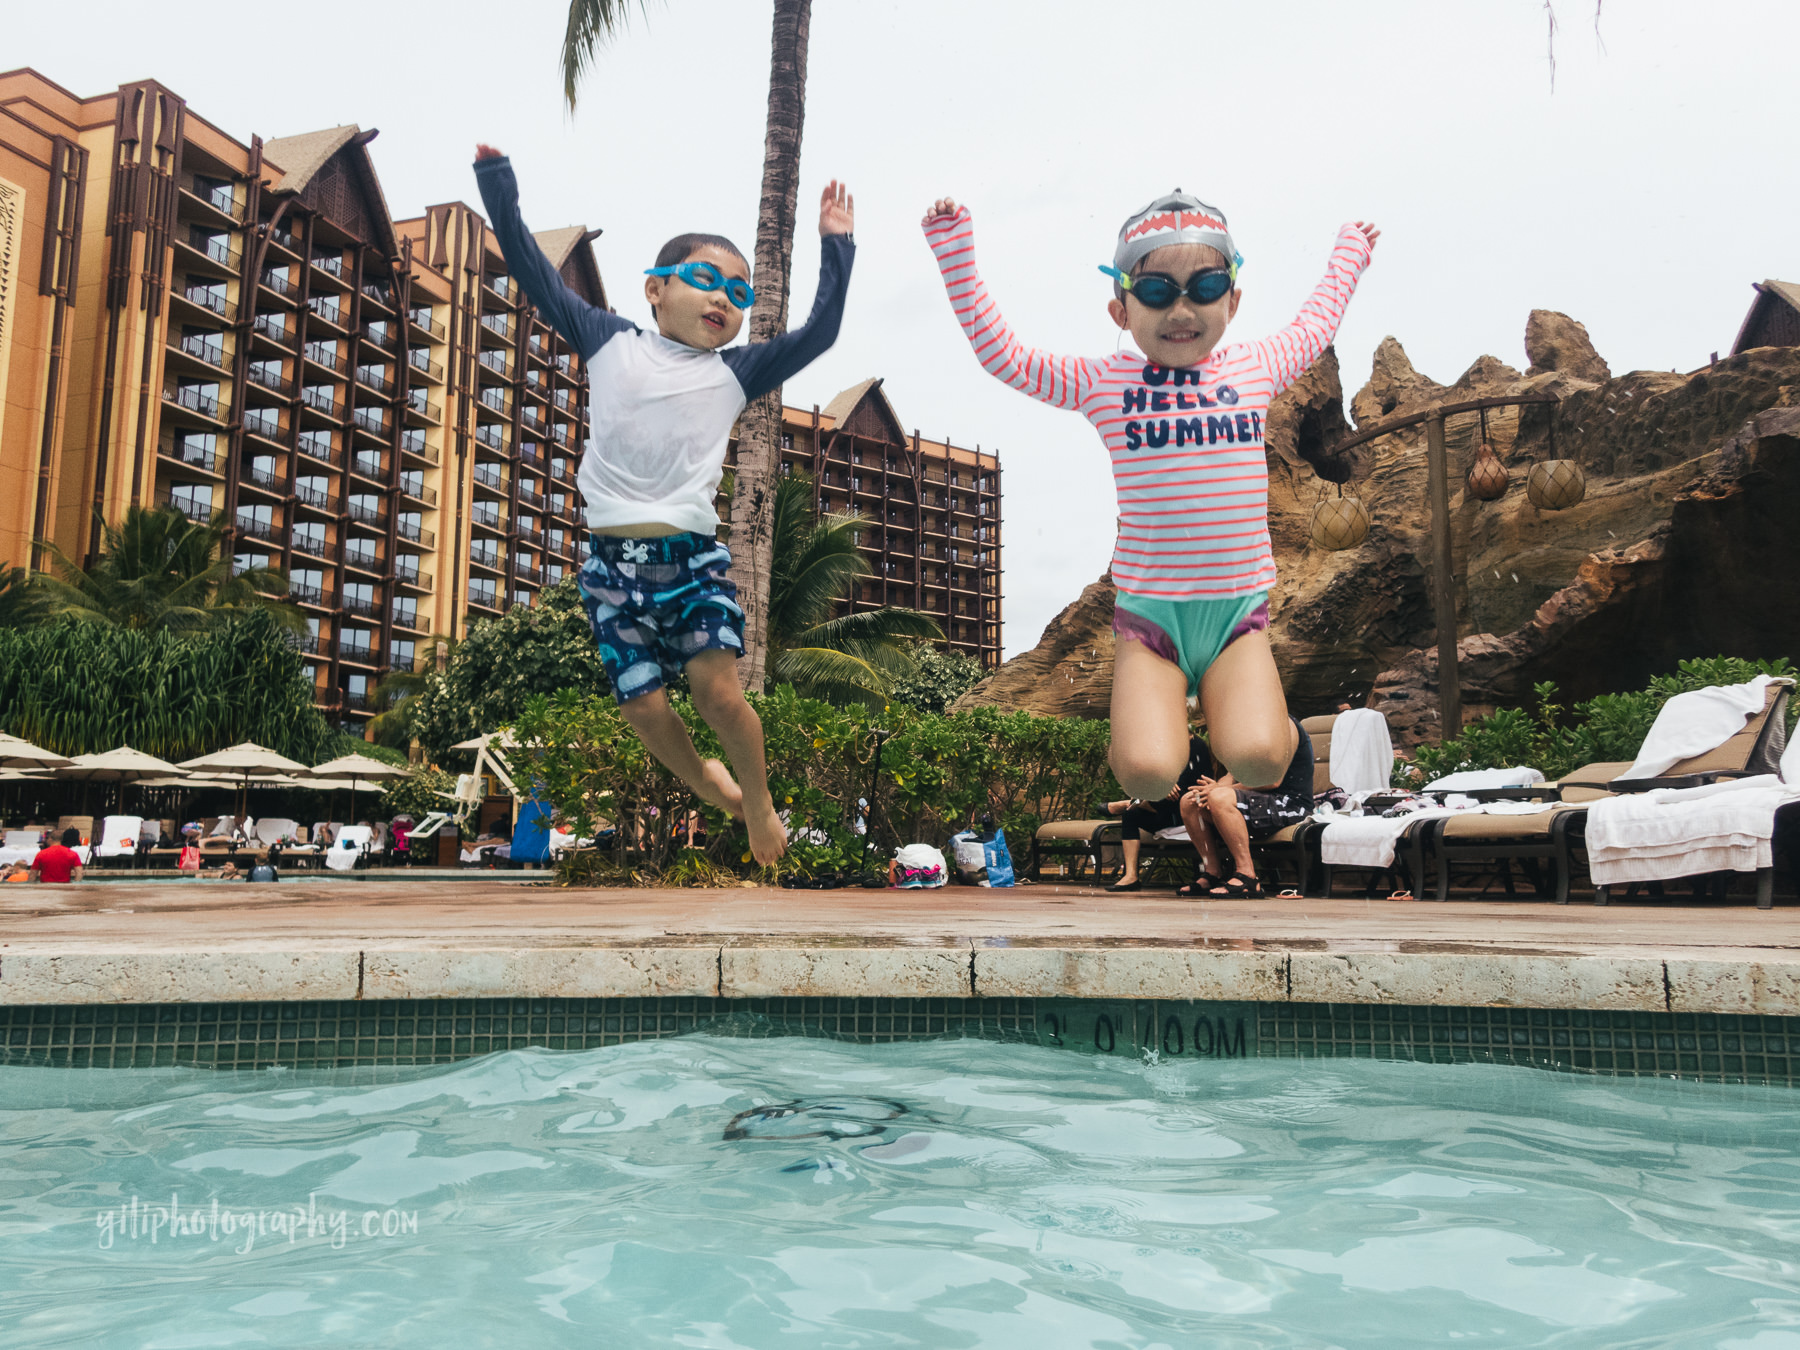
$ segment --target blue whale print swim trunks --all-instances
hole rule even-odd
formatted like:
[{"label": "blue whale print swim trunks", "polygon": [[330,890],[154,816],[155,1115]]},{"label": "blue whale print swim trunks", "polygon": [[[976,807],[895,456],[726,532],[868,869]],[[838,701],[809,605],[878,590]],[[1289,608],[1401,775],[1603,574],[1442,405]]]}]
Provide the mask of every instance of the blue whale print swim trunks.
[{"label": "blue whale print swim trunks", "polygon": [[735,602],[736,586],[727,577],[731,556],[727,548],[704,534],[686,533],[659,537],[635,538],[589,535],[589,556],[576,577],[601,658],[620,704],[659,689],[700,652],[717,649],[744,655],[743,612]]}]

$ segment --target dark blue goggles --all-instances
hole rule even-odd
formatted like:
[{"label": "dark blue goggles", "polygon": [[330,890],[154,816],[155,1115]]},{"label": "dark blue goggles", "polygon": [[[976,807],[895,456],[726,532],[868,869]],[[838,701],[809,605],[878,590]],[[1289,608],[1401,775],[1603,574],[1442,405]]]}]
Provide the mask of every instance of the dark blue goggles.
[{"label": "dark blue goggles", "polygon": [[1101,266],[1099,270],[1115,278],[1122,289],[1134,296],[1144,305],[1155,310],[1168,309],[1183,293],[1197,305],[1206,305],[1216,302],[1230,291],[1234,283],[1235,269],[1219,268],[1202,269],[1192,274],[1184,284],[1165,274],[1149,273],[1133,276],[1113,267]]},{"label": "dark blue goggles", "polygon": [[674,276],[695,289],[703,291],[724,290],[727,299],[740,310],[749,308],[754,302],[755,294],[751,284],[740,279],[727,278],[711,263],[691,261],[668,266],[646,269],[645,276]]}]

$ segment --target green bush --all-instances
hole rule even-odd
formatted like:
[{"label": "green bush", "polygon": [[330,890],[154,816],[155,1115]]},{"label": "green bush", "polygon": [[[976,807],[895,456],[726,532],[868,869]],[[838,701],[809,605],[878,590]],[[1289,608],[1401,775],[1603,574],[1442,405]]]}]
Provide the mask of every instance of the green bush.
[{"label": "green bush", "polygon": [[106,751],[124,744],[174,762],[195,757],[241,741],[254,741],[308,765],[320,761],[339,739],[314,707],[302,657],[276,617],[260,608],[225,616],[202,632],[106,626],[63,618],[27,628],[0,629],[0,728],[68,756]]},{"label": "green bush", "polygon": [[[1674,674],[1655,677],[1645,690],[1600,695],[1572,708],[1573,721],[1565,721],[1563,708],[1555,703],[1556,685],[1548,682],[1534,686],[1537,705],[1533,710],[1502,709],[1465,727],[1462,736],[1437,747],[1421,746],[1411,764],[1396,762],[1393,784],[1413,787],[1456,771],[1519,766],[1537,767],[1551,781],[1589,762],[1632,762],[1663,705],[1674,695],[1707,687],[1745,683],[1760,674],[1794,677],[1794,669],[1785,657],[1768,662],[1716,656],[1682,661]],[[1788,731],[1800,717],[1800,703],[1789,700]]]},{"label": "green bush", "polygon": [[414,768],[409,777],[389,782],[381,793],[380,811],[383,819],[400,814],[411,814],[417,822],[433,812],[451,809],[451,802],[437,794],[454,792],[456,779],[454,775],[439,769],[421,765]]},{"label": "green bush", "polygon": [[[865,857],[864,838],[855,831],[859,797],[872,800],[868,864],[882,867],[895,846],[912,841],[943,845],[950,834],[989,814],[1020,845],[1044,819],[1089,815],[1119,790],[1106,765],[1109,724],[982,709],[950,716],[892,706],[876,717],[860,706],[840,707],[799,696],[787,685],[750,698],[764,724],[771,792],[795,834],[780,871],[805,875],[858,869]],[[523,748],[510,756],[522,789],[550,802],[579,836],[598,835],[603,823],[618,825],[606,877],[662,878],[682,859],[680,823],[693,802],[685,788],[650,756],[609,697],[566,692],[532,699],[513,729]],[[702,806],[708,829],[707,857],[715,864],[745,871],[753,869],[743,825]],[[678,695],[672,700],[692,730],[702,756],[720,755],[716,738]],[[876,767],[877,730],[886,731]]]}]

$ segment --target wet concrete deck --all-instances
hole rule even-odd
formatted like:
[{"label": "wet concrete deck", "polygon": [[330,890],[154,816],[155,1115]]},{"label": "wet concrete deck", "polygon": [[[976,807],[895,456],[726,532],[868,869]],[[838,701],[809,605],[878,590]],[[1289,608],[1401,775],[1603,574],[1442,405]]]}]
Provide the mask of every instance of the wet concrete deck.
[{"label": "wet concrete deck", "polygon": [[1046,884],[1013,890],[863,891],[561,889],[496,873],[472,879],[247,886],[215,882],[8,887],[0,892],[0,1004],[579,996],[1083,997],[1517,1006],[1652,1011],[1800,1014],[1800,909],[1662,905],[1562,906],[1533,902],[1400,902],[1335,899],[1191,902],[1155,890],[1114,897],[1089,888]]}]

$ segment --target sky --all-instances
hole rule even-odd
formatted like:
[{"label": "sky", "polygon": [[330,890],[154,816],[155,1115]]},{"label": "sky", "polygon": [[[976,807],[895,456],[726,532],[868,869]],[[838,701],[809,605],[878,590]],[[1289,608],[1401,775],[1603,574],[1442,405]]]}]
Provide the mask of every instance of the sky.
[{"label": "sky", "polygon": [[[1369,218],[1384,234],[1336,342],[1348,394],[1362,384],[1381,338],[1397,336],[1420,371],[1447,384],[1485,352],[1522,369],[1524,321],[1533,307],[1579,318],[1612,369],[1692,369],[1729,347],[1760,279],[1800,279],[1800,177],[1781,170],[1793,95],[1767,57],[1800,43],[1800,4],[1785,0],[1606,0],[1596,25],[1594,0],[1558,0],[1553,82],[1543,0],[1284,0],[1243,3],[1026,0],[814,0],[792,308],[797,320],[810,306],[817,274],[816,200],[829,178],[845,179],[856,196],[858,259],[838,344],[784,388],[789,404],[825,404],[839,389],[878,375],[904,426],[1001,454],[1006,654],[1030,649],[1048,621],[1108,566],[1114,522],[1112,486],[1099,438],[1080,416],[1038,405],[983,373],[954,322],[917,221],[938,195],[970,204],[984,278],[1022,340],[1051,352],[1099,356],[1115,350],[1104,264],[1125,216],[1177,185],[1226,210],[1245,262],[1233,338],[1262,335],[1288,322],[1320,276],[1339,223]],[[60,4],[9,6],[4,66],[29,65],[81,95],[156,77],[228,134],[272,138],[349,122],[381,130],[370,150],[397,218],[455,199],[479,202],[469,162],[478,139],[513,156],[526,220],[538,231],[579,222],[604,230],[595,248],[615,309],[647,324],[640,273],[666,238],[689,229],[725,233],[751,252],[761,171],[769,55],[768,0],[651,0],[594,67],[572,116],[562,102],[559,56],[564,4],[311,0],[301,8],[194,0],[163,7],[88,0],[76,44]]]}]

